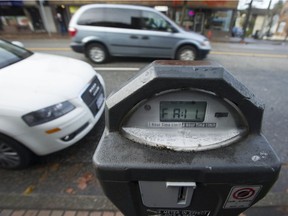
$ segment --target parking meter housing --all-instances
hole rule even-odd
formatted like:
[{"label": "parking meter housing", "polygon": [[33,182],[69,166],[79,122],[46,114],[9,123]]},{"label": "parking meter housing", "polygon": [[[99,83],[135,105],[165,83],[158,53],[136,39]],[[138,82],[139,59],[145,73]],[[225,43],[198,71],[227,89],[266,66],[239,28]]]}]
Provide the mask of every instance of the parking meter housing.
[{"label": "parking meter housing", "polygon": [[[142,69],[137,75],[109,97],[106,103],[106,129],[97,148],[93,158],[97,176],[105,194],[119,209],[126,216],[170,215],[227,216],[238,215],[264,197],[277,179],[280,171],[281,163],[271,146],[261,133],[261,129],[264,107],[249,90],[221,66],[206,62],[156,61]],[[122,127],[126,120],[143,102],[159,96],[164,92],[192,90],[211,93],[219,101],[227,101],[240,110],[247,125],[247,130],[245,134],[235,141],[230,141],[229,145],[216,147],[212,149],[199,151],[195,150],[182,151],[163,146],[154,147],[129,138],[123,133]],[[219,126],[215,123],[214,127]]]}]

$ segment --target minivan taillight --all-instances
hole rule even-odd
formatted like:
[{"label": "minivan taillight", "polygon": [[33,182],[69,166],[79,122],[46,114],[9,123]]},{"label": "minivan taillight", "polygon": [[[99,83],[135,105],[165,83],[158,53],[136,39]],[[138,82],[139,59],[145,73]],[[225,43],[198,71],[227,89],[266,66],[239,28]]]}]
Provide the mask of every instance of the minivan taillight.
[{"label": "minivan taillight", "polygon": [[77,33],[77,29],[75,28],[69,27],[69,35],[72,37],[74,37],[76,34]]}]

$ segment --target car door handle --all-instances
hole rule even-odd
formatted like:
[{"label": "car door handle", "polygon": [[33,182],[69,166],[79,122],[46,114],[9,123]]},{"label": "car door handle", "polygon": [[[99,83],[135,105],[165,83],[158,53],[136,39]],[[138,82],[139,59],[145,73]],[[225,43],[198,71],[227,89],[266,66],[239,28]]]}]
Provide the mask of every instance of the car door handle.
[{"label": "car door handle", "polygon": [[143,41],[144,40],[148,40],[150,38],[147,36],[142,36]]},{"label": "car door handle", "polygon": [[134,35],[131,35],[130,38],[133,39],[138,39],[138,36]]}]

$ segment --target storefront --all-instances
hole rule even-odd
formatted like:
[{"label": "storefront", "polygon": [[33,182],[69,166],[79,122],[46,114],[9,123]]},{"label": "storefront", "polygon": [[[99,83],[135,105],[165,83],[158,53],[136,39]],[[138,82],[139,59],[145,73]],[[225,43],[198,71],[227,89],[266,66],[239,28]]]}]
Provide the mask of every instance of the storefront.
[{"label": "storefront", "polygon": [[286,1],[281,11],[280,16],[276,30],[276,32],[275,32],[277,36],[281,36],[285,38],[286,41],[288,37],[288,1]]},{"label": "storefront", "polygon": [[[160,6],[165,6],[169,10],[164,13],[174,20],[179,24],[188,29],[203,34],[207,34],[208,31],[214,35],[229,35],[231,31],[237,9],[238,4],[238,0],[234,1],[228,0],[217,1],[205,0],[190,1],[180,0],[173,0],[167,1],[163,0],[159,1],[136,0],[132,1],[123,0],[111,1],[105,3],[130,4],[143,5],[151,7]],[[83,5],[91,3],[97,3],[97,1],[77,0],[68,0],[64,2],[54,1],[49,1],[50,6],[52,7],[55,13],[61,14],[62,19],[66,29],[68,28],[69,21],[75,12]],[[56,24],[58,27],[58,32],[61,32],[60,23],[59,24],[56,19]],[[100,3],[104,3],[103,1],[99,2]]]},{"label": "storefront", "polygon": [[6,33],[25,32],[43,31],[44,29],[43,23],[38,9],[35,4],[31,4],[31,2],[15,1],[0,1],[0,29],[1,31],[5,31]]},{"label": "storefront", "polygon": [[[217,1],[205,0],[193,0],[189,1],[181,0],[172,0],[168,1],[162,0],[149,1],[137,0],[132,1],[122,0],[110,1],[107,3],[117,3],[143,5],[151,7],[160,6],[168,8],[164,13],[186,29],[207,35],[209,37],[213,35],[221,36],[230,35],[231,30],[234,23],[238,4],[238,0],[234,1],[228,0]],[[14,30],[14,32],[19,30],[26,31],[41,31],[45,30],[53,33],[56,32],[66,34],[67,32],[69,22],[74,13],[83,5],[92,3],[96,3],[99,1],[78,0],[56,1],[41,1],[43,5],[40,6],[39,0],[31,1],[25,1],[0,1],[1,13],[1,18],[0,27],[6,31]]]},{"label": "storefront", "polygon": [[174,3],[173,7],[176,12],[174,20],[188,30],[194,31],[212,37],[212,35],[223,36],[230,35],[231,30],[235,21],[235,17],[237,9],[238,1],[204,1],[206,0],[198,1],[182,1],[173,1]]}]

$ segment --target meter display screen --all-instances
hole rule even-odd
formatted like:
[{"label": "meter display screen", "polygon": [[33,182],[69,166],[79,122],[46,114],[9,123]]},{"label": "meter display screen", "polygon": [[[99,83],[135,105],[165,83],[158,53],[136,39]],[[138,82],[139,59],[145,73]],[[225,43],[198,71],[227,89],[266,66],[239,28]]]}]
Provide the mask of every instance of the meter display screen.
[{"label": "meter display screen", "polygon": [[201,151],[220,147],[231,144],[240,139],[248,133],[249,129],[246,119],[236,105],[228,100],[218,96],[211,92],[195,89],[179,89],[158,94],[137,104],[125,118],[122,124],[122,132],[127,138],[139,143],[157,147],[163,147],[178,151]]},{"label": "meter display screen", "polygon": [[191,101],[160,101],[160,121],[163,122],[203,122],[205,117],[207,102]]}]

